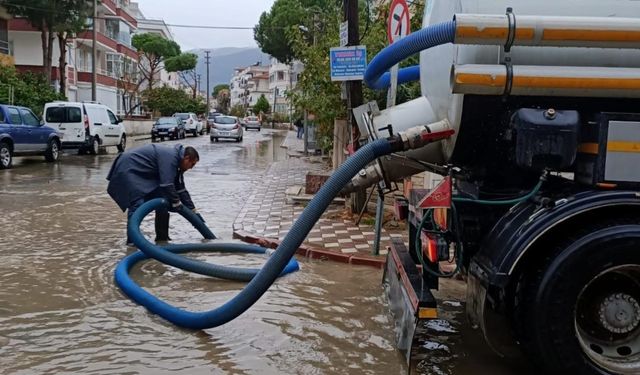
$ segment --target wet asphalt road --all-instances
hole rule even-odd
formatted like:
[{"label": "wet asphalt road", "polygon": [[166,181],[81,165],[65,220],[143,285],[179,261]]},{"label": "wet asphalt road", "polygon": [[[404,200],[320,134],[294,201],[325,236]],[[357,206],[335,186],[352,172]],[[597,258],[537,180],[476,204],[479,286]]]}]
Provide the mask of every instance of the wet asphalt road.
[{"label": "wet asphalt road", "polygon": [[[128,252],[124,242],[126,218],[106,193],[106,174],[116,155],[113,149],[96,156],[65,154],[59,163],[43,163],[40,157],[15,158],[13,170],[0,171],[0,257],[0,374],[47,374],[70,373],[95,374],[340,374],[344,373],[405,374],[404,358],[394,349],[394,335],[380,281],[380,270],[327,262],[302,260],[302,271],[278,280],[248,312],[222,327],[195,332],[175,327],[130,301],[113,283],[113,269]],[[287,158],[285,150],[279,147],[284,134],[265,130],[246,132],[243,143],[227,142],[211,143],[207,137],[188,138],[181,142],[196,147],[202,158],[196,167],[185,175],[186,184],[198,208],[215,234],[229,241],[232,235],[231,223],[271,163]],[[432,341],[446,346],[429,346],[429,359],[419,368],[422,374],[516,373],[490,354],[476,335],[466,329],[460,301],[465,293],[455,284],[448,289],[445,328]],[[147,290],[177,306],[196,311],[212,310],[234,296],[244,284],[201,277],[150,261],[133,269],[132,276]],[[253,256],[200,254],[193,257],[220,264],[253,267],[261,265],[265,258]],[[200,242],[197,232],[183,219],[172,214],[171,235],[176,243]],[[153,238],[153,220],[148,217],[141,226],[143,233]],[[149,142],[130,140],[129,149]]]}]

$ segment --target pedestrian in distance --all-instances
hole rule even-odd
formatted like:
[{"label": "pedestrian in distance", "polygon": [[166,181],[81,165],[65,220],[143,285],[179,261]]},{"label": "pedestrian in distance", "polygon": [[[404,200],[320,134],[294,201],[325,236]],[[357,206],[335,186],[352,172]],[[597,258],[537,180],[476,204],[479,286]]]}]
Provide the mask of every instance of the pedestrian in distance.
[{"label": "pedestrian in distance", "polygon": [[[108,183],[107,192],[123,211],[127,210],[127,220],[129,221],[136,210],[145,202],[155,198],[166,198],[171,204],[171,211],[178,211],[183,204],[204,220],[198,213],[188,191],[185,186],[183,174],[194,167],[199,160],[199,153],[192,147],[179,145],[172,147],[150,144],[121,153],[113,163],[107,177]],[[167,209],[157,209],[155,215],[155,223],[156,241],[169,241],[169,213]],[[127,245],[133,245],[130,240],[127,235]]]},{"label": "pedestrian in distance", "polygon": [[298,139],[302,139],[303,138],[304,130],[304,125],[301,118],[298,118],[294,123],[294,124],[297,128],[297,137]]}]

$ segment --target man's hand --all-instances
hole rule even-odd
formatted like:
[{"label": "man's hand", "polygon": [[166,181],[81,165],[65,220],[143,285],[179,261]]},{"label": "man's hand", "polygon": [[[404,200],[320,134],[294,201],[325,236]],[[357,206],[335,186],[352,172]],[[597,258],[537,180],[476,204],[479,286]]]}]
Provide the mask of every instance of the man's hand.
[{"label": "man's hand", "polygon": [[168,209],[173,212],[177,212],[181,209],[182,205],[183,204],[179,201],[177,202],[172,202],[171,207]]}]

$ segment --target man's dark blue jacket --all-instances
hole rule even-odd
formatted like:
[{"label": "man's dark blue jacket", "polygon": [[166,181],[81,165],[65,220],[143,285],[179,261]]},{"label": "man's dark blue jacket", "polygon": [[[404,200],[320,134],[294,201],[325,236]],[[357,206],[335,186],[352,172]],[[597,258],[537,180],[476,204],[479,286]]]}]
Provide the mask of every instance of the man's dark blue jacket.
[{"label": "man's dark blue jacket", "polygon": [[188,192],[184,186],[183,173],[179,168],[181,160],[184,156],[184,149],[181,144],[174,147],[159,146],[154,144],[148,144],[121,154],[115,160],[107,177],[109,182],[107,191],[117,204],[124,211],[137,201],[144,200],[151,193],[159,192],[167,198],[174,205],[181,202],[191,209],[195,207]]}]

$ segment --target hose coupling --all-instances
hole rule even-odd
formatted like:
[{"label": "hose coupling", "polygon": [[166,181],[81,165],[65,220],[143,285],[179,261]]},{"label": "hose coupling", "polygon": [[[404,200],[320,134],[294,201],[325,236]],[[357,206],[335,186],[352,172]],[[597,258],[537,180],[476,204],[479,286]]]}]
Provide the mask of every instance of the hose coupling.
[{"label": "hose coupling", "polygon": [[392,147],[394,148],[394,152],[411,150],[420,148],[430,143],[451,137],[455,132],[447,118],[443,120],[426,125],[417,126],[406,130],[393,137],[392,141]]}]

